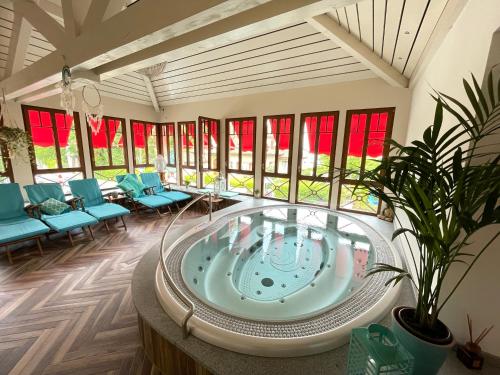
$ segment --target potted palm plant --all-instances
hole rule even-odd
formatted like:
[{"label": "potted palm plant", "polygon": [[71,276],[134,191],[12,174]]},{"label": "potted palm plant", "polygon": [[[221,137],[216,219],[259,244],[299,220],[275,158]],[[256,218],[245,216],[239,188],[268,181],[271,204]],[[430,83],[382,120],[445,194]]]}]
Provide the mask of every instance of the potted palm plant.
[{"label": "potted palm plant", "polygon": [[[500,189],[500,144],[494,142],[500,131],[500,85],[490,72],[483,92],[473,75],[470,83],[464,79],[463,84],[469,103],[465,104],[443,93],[433,94],[436,104],[433,124],[423,131],[422,139],[413,141],[407,147],[391,140],[391,155],[373,170],[363,175],[360,185],[375,194],[395,212],[395,220],[401,226],[393,233],[393,239],[402,236],[410,247],[411,236],[418,246],[413,248],[410,261],[413,272],[377,262],[367,275],[381,272],[394,272],[390,282],[397,283],[404,279],[409,279],[416,289],[417,298],[415,307],[396,307],[393,311],[393,330],[401,342],[415,357],[415,374],[436,374],[442,365],[453,343],[452,333],[439,319],[440,313],[479,258],[499,236],[500,231],[496,231],[478,252],[471,254],[467,250],[472,235],[487,226],[500,223],[499,193]],[[452,266],[459,262],[466,264],[465,271],[446,293],[443,286]],[[443,113],[450,115],[457,123],[450,127],[443,127]]]}]

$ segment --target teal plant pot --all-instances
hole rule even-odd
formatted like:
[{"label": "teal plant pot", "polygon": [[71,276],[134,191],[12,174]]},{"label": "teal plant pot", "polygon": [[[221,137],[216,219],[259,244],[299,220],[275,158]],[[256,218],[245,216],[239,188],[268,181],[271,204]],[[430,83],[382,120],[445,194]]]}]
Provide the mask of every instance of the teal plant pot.
[{"label": "teal plant pot", "polygon": [[409,307],[395,307],[392,311],[392,331],[399,341],[410,353],[414,358],[414,374],[418,375],[422,374],[429,375],[437,374],[440,368],[441,368],[454,344],[453,336],[447,327],[440,321],[441,327],[445,329],[443,337],[437,338],[432,338],[426,337],[416,331],[406,323],[403,317],[405,310],[415,310]]}]

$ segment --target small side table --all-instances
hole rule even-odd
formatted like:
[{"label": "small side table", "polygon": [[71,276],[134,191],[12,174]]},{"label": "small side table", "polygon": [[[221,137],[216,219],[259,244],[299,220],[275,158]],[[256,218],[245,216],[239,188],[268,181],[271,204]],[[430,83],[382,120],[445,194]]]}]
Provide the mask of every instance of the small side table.
[{"label": "small side table", "polygon": [[123,193],[119,193],[115,196],[111,195],[107,195],[105,196],[105,200],[109,203],[120,204],[118,205],[126,206],[127,200],[127,196]]},{"label": "small side table", "polygon": [[[212,211],[216,211],[220,209],[221,204],[224,200],[224,198],[220,198],[212,197]],[[206,203],[206,212],[208,215],[210,208],[209,197],[206,197],[201,200]]]}]

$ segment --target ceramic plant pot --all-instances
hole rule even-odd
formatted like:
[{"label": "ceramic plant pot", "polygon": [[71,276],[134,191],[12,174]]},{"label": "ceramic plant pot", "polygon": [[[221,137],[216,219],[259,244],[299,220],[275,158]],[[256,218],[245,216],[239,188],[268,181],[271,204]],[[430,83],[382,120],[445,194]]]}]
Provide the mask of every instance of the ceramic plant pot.
[{"label": "ceramic plant pot", "polygon": [[440,333],[431,337],[427,337],[417,331],[407,323],[407,317],[415,311],[415,308],[405,307],[395,307],[392,311],[392,331],[399,341],[414,357],[414,374],[418,375],[422,374],[429,375],[437,374],[446,359],[449,352],[454,344],[453,336],[447,327],[439,320]]}]

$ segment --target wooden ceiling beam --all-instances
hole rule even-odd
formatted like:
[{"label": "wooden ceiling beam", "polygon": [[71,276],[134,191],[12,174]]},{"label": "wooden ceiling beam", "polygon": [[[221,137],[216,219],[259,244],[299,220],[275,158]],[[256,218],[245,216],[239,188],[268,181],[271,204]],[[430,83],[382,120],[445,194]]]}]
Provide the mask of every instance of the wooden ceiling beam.
[{"label": "wooden ceiling beam", "polygon": [[21,15],[17,13],[14,13],[13,28],[9,44],[8,57],[5,74],[7,77],[23,69],[27,48],[29,44],[29,41],[32,30],[31,24]]},{"label": "wooden ceiling beam", "polygon": [[83,32],[88,31],[100,24],[103,20],[106,10],[109,6],[110,0],[93,0],[90,6],[86,16],[83,23],[82,30]]},{"label": "wooden ceiling beam", "polygon": [[160,112],[160,109],[154,88],[150,79],[147,75],[143,75],[142,74],[145,85],[150,97],[151,101],[156,112]]},{"label": "wooden ceiling beam", "polygon": [[186,54],[194,53],[240,41],[242,39],[260,34],[296,23],[301,22],[305,19],[329,10],[336,6],[345,6],[356,2],[358,0],[273,0],[224,18],[181,35],[176,36],[165,41],[114,60],[100,66],[94,70],[106,79],[167,61],[171,53],[182,49]]},{"label": "wooden ceiling beam", "polygon": [[409,80],[392,66],[382,59],[356,37],[349,33],[332,18],[327,14],[321,14],[308,19],[308,23],[334,42],[338,46],[342,48],[346,52],[359,61],[392,86],[406,88],[409,86]]},{"label": "wooden ceiling beam", "polygon": [[58,49],[64,50],[67,44],[66,36],[64,28],[52,17],[34,2],[25,0],[16,0],[14,3],[14,12],[19,14],[26,18],[32,26],[36,28],[52,45]]},{"label": "wooden ceiling beam", "polygon": [[[59,81],[61,69],[65,62],[69,67],[84,70],[89,70],[108,62],[147,47],[160,43],[177,35],[182,34],[229,16],[268,0],[256,0],[251,2],[243,0],[201,0],[165,0],[161,1],[153,0],[142,0],[122,11],[88,31],[81,34],[73,41],[64,46],[64,59],[60,50],[55,51],[42,58],[23,70],[0,82],[0,86],[4,88],[7,99],[12,99]],[[46,13],[26,0],[16,0],[15,4],[21,4],[22,13],[31,18],[30,22],[43,34],[54,34],[64,29]],[[45,21],[36,20],[34,15],[38,15]],[[58,49],[61,44],[55,40],[55,45]]]}]

